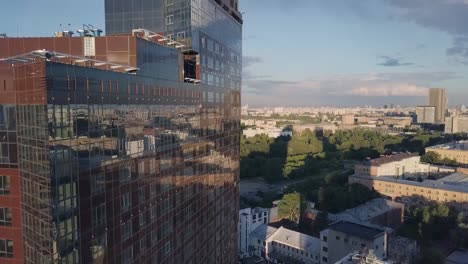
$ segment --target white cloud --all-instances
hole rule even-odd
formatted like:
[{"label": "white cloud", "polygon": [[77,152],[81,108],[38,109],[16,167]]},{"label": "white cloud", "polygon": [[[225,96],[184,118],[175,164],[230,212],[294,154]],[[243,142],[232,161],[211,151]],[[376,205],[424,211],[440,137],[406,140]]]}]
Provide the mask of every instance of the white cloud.
[{"label": "white cloud", "polygon": [[395,84],[390,84],[367,86],[361,86],[353,88],[348,92],[350,95],[361,96],[426,96],[428,87],[424,87],[408,84],[403,84],[393,83]]}]

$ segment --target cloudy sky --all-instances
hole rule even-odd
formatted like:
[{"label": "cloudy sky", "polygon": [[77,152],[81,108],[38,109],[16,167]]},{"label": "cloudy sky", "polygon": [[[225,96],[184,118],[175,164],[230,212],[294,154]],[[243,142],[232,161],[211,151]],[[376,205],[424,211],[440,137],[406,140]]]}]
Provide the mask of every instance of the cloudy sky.
[{"label": "cloudy sky", "polygon": [[389,103],[408,105],[425,103],[428,87],[446,87],[452,104],[468,104],[468,0],[362,0],[356,1],[336,0],[252,0],[242,2],[241,9],[245,11],[244,44],[244,70],[243,103],[253,105],[381,105]]},{"label": "cloudy sky", "polygon": [[[261,0],[240,0],[244,18],[244,60],[243,103],[257,106],[360,105],[381,105],[390,103],[404,105],[425,104],[427,87],[447,87],[450,105],[468,104],[468,0]],[[0,26],[0,33],[5,32],[13,36],[49,35],[60,28],[60,24],[72,23],[72,28],[84,23],[104,28],[103,0],[66,1],[62,0],[15,0],[2,2],[2,16]]]}]

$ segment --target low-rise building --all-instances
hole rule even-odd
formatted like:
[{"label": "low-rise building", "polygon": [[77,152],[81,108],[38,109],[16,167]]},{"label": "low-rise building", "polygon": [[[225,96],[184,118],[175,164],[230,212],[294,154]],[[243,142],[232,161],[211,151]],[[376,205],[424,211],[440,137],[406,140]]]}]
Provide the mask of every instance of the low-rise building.
[{"label": "low-rise building", "polygon": [[321,264],[335,263],[349,254],[356,251],[363,252],[372,252],[378,259],[385,259],[387,256],[387,233],[382,229],[361,224],[345,221],[340,221],[330,225],[327,229],[320,232],[321,242]]},{"label": "low-rise building", "polygon": [[351,222],[382,226],[387,227],[394,229],[398,227],[403,223],[404,219],[404,210],[405,208],[404,204],[396,202],[381,198],[376,198],[366,203],[351,209],[348,209],[340,213],[333,215],[329,214],[329,219],[336,221],[342,220]]},{"label": "low-rise building", "polygon": [[357,251],[356,251],[349,254],[335,263],[336,264],[393,264],[396,262],[378,259],[372,252],[370,253],[364,253]]},{"label": "low-rise building", "polygon": [[388,126],[403,127],[403,128],[406,127],[412,126],[411,125],[413,121],[412,117],[383,117],[383,123]]},{"label": "low-rise building", "polygon": [[385,196],[391,198],[396,201],[401,202],[408,206],[424,204],[428,202],[437,202],[446,203],[457,208],[466,215],[468,215],[468,175],[460,173],[456,173],[436,180],[425,180],[421,182],[398,179],[390,177],[378,177],[367,175],[355,174],[349,177],[349,184],[358,183],[376,191]]},{"label": "low-rise building", "polygon": [[258,208],[245,208],[240,210],[239,215],[239,230],[238,234],[239,254],[241,257],[249,255],[250,237],[252,232],[262,225],[267,225],[270,220],[269,209],[256,207]]},{"label": "low-rise building", "polygon": [[355,115],[353,114],[345,114],[341,116],[342,121],[342,125],[347,126],[354,125],[355,123]]},{"label": "low-rise building", "polygon": [[301,133],[308,129],[313,132],[322,131],[330,131],[333,133],[335,133],[337,129],[337,127],[335,124],[331,123],[323,123],[319,124],[310,124],[298,125],[294,125],[293,128],[294,132],[299,133]]},{"label": "low-rise building", "polygon": [[379,158],[367,161],[361,164],[357,164],[355,167],[355,173],[360,174],[369,175],[377,177],[384,176],[390,176],[398,178],[413,177],[427,176],[430,170],[430,165],[428,164],[421,163],[419,155],[416,153],[400,153],[396,154],[387,156],[383,156]]},{"label": "low-rise building", "polygon": [[277,229],[273,227],[262,225],[252,232],[250,249],[253,254],[263,257],[270,263],[289,263],[293,264],[297,263],[306,264],[316,264],[320,263],[320,239],[304,234],[281,227]]},{"label": "low-rise building", "polygon": [[250,128],[248,129],[244,129],[243,131],[243,135],[248,138],[253,137],[257,135],[266,135],[271,138],[277,138],[281,136],[292,136],[292,131],[288,131],[278,128],[256,128],[254,129]]},{"label": "low-rise building", "polygon": [[452,142],[444,144],[434,146],[426,148],[426,153],[432,152],[435,153],[439,154],[442,159],[446,158],[457,161],[458,162],[462,164],[468,165],[468,141],[458,141],[456,142]]}]

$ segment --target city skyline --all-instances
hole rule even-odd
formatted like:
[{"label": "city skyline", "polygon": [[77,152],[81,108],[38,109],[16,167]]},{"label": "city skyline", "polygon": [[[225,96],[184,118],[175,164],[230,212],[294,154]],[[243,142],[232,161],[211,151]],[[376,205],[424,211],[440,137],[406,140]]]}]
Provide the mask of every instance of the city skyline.
[{"label": "city skyline", "polygon": [[[374,1],[368,0],[350,4],[335,0],[315,3],[303,0],[283,2],[278,0],[268,1],[260,0],[240,2],[246,24],[244,29],[243,64],[243,104],[254,106],[314,106],[318,105],[351,106],[395,104],[400,105],[420,105],[425,103],[426,89],[436,87],[446,88],[450,106],[466,104],[468,76],[466,72],[467,60],[467,42],[468,30],[462,26],[467,22],[468,3],[461,0],[412,1],[410,5],[405,1],[390,0]],[[75,30],[85,23],[104,29],[104,18],[94,15],[103,12],[104,5],[99,2],[87,0],[80,3],[69,3],[65,7],[60,1],[50,0],[47,6],[27,0],[21,0],[13,3],[5,3],[7,18],[12,26],[0,27],[0,33],[6,32],[9,36],[51,35],[56,31],[66,28]],[[34,20],[46,12],[63,14],[45,19],[41,28],[11,15],[20,12]],[[87,16],[74,11],[80,9],[86,8]]]}]

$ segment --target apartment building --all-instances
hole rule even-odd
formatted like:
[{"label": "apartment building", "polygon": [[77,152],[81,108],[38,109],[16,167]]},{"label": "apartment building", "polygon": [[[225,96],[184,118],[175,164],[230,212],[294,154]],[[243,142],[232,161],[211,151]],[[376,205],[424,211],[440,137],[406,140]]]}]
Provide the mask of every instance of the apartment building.
[{"label": "apartment building", "polygon": [[429,147],[425,149],[426,153],[432,152],[435,153],[439,154],[442,159],[446,158],[457,161],[458,162],[465,165],[468,165],[468,141],[460,141],[456,142],[452,142],[435,146]]},{"label": "apartment building", "polygon": [[262,225],[267,225],[270,221],[270,209],[257,207],[255,208],[244,208],[239,211],[239,252],[240,256],[248,256],[249,249],[250,243],[250,236],[252,232]]},{"label": "apartment building", "polygon": [[293,263],[316,264],[320,264],[320,239],[314,237],[281,227],[277,229],[269,226],[261,226],[252,233],[251,243],[254,254],[262,257],[268,261],[268,263]]},{"label": "apartment building", "polygon": [[456,173],[436,180],[425,180],[422,182],[412,181],[387,177],[378,177],[367,175],[356,174],[349,177],[349,183],[358,183],[363,185],[397,201],[402,202],[406,205],[419,205],[427,203],[429,201],[446,203],[455,206],[466,215],[468,215],[468,175],[460,173]]},{"label": "apartment building", "polygon": [[468,131],[468,115],[463,115],[465,116],[457,116],[447,117],[445,120],[445,133],[451,133],[449,134],[458,133],[467,133]]},{"label": "apartment building", "polygon": [[320,232],[321,246],[321,264],[335,263],[349,254],[356,251],[367,253],[367,254],[372,252],[378,259],[385,259],[387,256],[387,233],[382,229],[356,223],[345,221],[340,221],[330,225],[327,229]]},{"label": "apartment building", "polygon": [[398,154],[390,155],[367,161],[361,164],[355,165],[355,173],[358,174],[370,175],[376,177],[386,176],[390,176],[400,178],[410,177],[427,176],[430,170],[430,165],[421,163],[419,155],[416,153],[400,153]]}]

